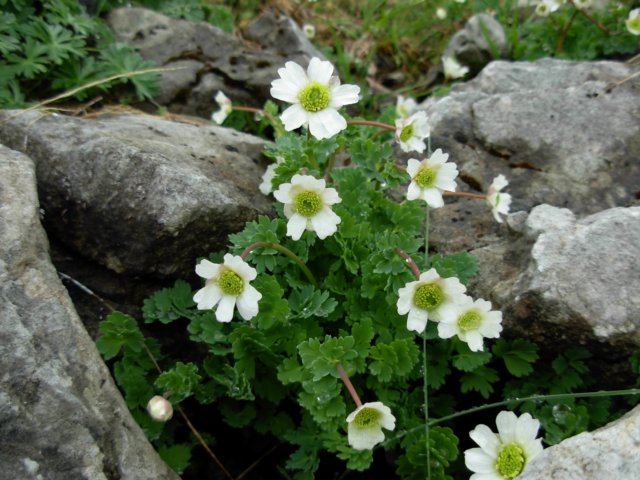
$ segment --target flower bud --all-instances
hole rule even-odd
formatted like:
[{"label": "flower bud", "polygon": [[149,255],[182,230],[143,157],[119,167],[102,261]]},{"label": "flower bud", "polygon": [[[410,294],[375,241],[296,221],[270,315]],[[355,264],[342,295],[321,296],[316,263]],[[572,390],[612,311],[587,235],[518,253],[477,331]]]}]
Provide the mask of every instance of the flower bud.
[{"label": "flower bud", "polygon": [[173,413],[173,409],[171,403],[162,396],[156,395],[150,399],[147,405],[147,410],[152,419],[159,422],[165,422],[172,418]]}]

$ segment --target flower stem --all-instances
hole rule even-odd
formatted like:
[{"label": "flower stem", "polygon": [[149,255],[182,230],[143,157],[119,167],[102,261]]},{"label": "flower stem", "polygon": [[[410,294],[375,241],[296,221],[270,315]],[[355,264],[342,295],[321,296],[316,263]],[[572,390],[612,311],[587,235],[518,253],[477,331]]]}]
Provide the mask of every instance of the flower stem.
[{"label": "flower stem", "polygon": [[[434,426],[456,418],[464,416],[481,411],[507,405],[511,403],[517,403],[529,401],[544,401],[559,400],[569,398],[584,398],[622,396],[640,395],[640,388],[634,388],[634,389],[603,391],[558,394],[536,395],[525,397],[518,397],[470,408],[459,412],[429,421],[429,426]],[[399,433],[394,437],[386,441],[382,444],[397,440],[422,427],[421,425]]]},{"label": "flower stem", "polygon": [[244,260],[251,251],[257,248],[271,248],[284,254],[294,261],[299,267],[311,283],[317,288],[319,288],[318,283],[312,273],[303,261],[297,255],[287,248],[279,244],[270,242],[256,242],[245,248],[245,250],[239,256]]},{"label": "flower stem", "polygon": [[404,258],[408,263],[413,272],[418,280],[419,280],[420,276],[420,271],[416,263],[415,262],[407,253],[400,249],[401,248],[396,247],[394,250],[397,254]]},{"label": "flower stem", "polygon": [[607,27],[600,23],[591,15],[584,9],[579,9],[575,7],[575,3],[571,0],[570,0],[570,4],[571,2],[577,10],[590,22],[594,25],[600,30],[604,33],[610,36],[614,35],[612,33]]},{"label": "flower stem", "polygon": [[443,196],[451,196],[464,197],[482,199],[486,199],[487,195],[485,194],[480,194],[468,192],[455,192],[445,191],[444,193],[443,191]]},{"label": "flower stem", "polygon": [[572,14],[572,15],[567,23],[561,31],[556,48],[556,53],[562,52],[565,40],[567,36],[569,30],[573,22],[577,15],[580,10],[576,8]]},{"label": "flower stem", "polygon": [[232,108],[237,111],[242,111],[256,113],[260,114],[268,118],[272,124],[276,129],[277,124],[275,118],[268,112],[264,110],[258,108],[243,106],[237,106],[233,105]]},{"label": "flower stem", "polygon": [[430,208],[428,203],[425,208],[425,231],[424,235],[425,239],[425,251],[424,253],[425,265],[429,265],[429,244],[430,222]]},{"label": "flower stem", "polygon": [[351,120],[346,123],[349,125],[356,125],[373,126],[381,128],[395,132],[396,128],[395,126],[380,122],[375,121],[363,120]]},{"label": "flower stem", "polygon": [[362,403],[346,372],[340,363],[336,363],[336,368],[339,374],[347,389],[351,395],[355,403],[358,408],[362,406]]},{"label": "flower stem", "polygon": [[427,354],[426,331],[425,329],[422,336],[423,342],[423,377],[424,405],[424,409],[426,444],[427,466],[427,480],[430,480],[431,476],[430,467],[430,434],[429,411],[428,382],[428,361]]}]

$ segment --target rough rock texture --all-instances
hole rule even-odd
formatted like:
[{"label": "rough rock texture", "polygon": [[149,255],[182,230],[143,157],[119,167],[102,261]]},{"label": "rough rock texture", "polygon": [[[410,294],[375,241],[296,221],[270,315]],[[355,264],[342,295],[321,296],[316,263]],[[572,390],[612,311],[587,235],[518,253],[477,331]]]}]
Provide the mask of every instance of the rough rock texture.
[{"label": "rough rock texture", "polygon": [[494,53],[487,39],[488,36],[491,40],[499,58],[505,57],[508,47],[506,37],[503,27],[496,19],[489,15],[484,13],[480,13],[472,16],[467,22],[462,30],[453,35],[442,56],[454,56],[460,63],[469,67],[472,72],[478,72],[488,63],[494,59]]},{"label": "rough rock texture", "polygon": [[286,59],[299,57],[302,54],[309,58],[316,57],[326,59],[324,55],[317,49],[313,46],[302,30],[293,19],[285,15],[279,15],[271,10],[267,10],[244,29],[243,34],[244,38],[258,43],[263,47],[275,52]]},{"label": "rough rock texture", "polygon": [[554,339],[568,342],[585,343],[593,339],[615,344],[640,344],[640,300],[637,294],[640,286],[640,207],[613,208],[577,220],[571,211],[547,205],[541,205],[534,208],[523,223],[511,225],[523,234],[521,238],[504,240],[472,252],[480,259],[481,271],[474,284],[475,292],[491,299],[504,309],[511,330],[548,344]]},{"label": "rough rock texture", "polygon": [[249,32],[253,32],[253,39],[260,44],[250,46],[237,38],[205,22],[196,22],[174,19],[153,11],[140,8],[121,8],[110,11],[107,21],[118,40],[136,47],[145,59],[154,61],[159,66],[176,69],[162,73],[161,92],[155,100],[176,113],[195,115],[208,118],[218,107],[213,98],[220,89],[236,103],[260,107],[268,99],[271,81],[277,78],[277,71],[288,59],[306,65],[315,49],[307,42],[303,42],[298,28],[294,29],[291,20],[284,17],[278,20],[270,13],[270,17],[256,20],[255,26],[249,26]]},{"label": "rough rock texture", "polygon": [[227,234],[240,230],[247,221],[270,211],[271,203],[256,189],[263,171],[261,154],[264,144],[260,139],[221,127],[186,124],[145,115],[114,115],[89,120],[31,112],[0,112],[0,141],[29,155],[37,165],[38,186],[47,229],[61,243],[115,272],[161,276],[184,276],[192,272],[194,260],[199,256],[225,245]]},{"label": "rough rock texture", "polygon": [[[432,128],[432,147],[445,149],[459,166],[460,178],[471,191],[485,191],[495,176],[501,173],[511,182],[506,191],[513,194],[512,211],[528,210],[541,203],[568,208],[579,217],[608,208],[635,204],[640,190],[640,121],[639,89],[630,81],[607,92],[608,86],[625,78],[634,72],[634,67],[618,62],[574,62],[545,59],[534,62],[492,62],[472,81],[454,86],[450,95],[424,103]],[[432,242],[443,252],[491,244],[500,237],[499,230],[482,202],[459,199],[434,213]],[[464,231],[450,219],[466,222]]]},{"label": "rough rock texture", "polygon": [[80,479],[95,480],[123,478],[138,479],[174,479],[178,478],[159,458],[129,413],[94,345],[84,329],[63,286],[49,260],[47,239],[40,224],[34,165],[26,156],[0,145],[0,461],[0,478],[9,480],[20,479]]},{"label": "rough rock texture", "polygon": [[585,432],[546,449],[529,464],[517,480],[628,480],[640,478],[640,405],[621,418],[593,432]]}]

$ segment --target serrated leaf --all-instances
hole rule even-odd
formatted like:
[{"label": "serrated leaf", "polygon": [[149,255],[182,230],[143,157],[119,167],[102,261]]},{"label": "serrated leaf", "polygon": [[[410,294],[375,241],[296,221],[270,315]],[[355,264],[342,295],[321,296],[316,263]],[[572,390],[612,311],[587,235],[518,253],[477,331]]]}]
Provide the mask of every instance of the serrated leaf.
[{"label": "serrated leaf", "polygon": [[338,377],[336,364],[341,363],[347,370],[351,360],[357,357],[358,353],[354,348],[355,340],[352,336],[338,337],[332,337],[327,335],[322,343],[319,339],[313,338],[299,344],[298,349],[303,365],[313,376],[313,380],[317,381],[328,375]]},{"label": "serrated leaf", "polygon": [[493,387],[492,384],[496,382],[499,378],[497,371],[489,367],[481,366],[473,371],[464,374],[461,378],[461,392],[466,393],[470,391],[478,391],[486,400],[493,391]]},{"label": "serrated leaf", "polygon": [[326,317],[333,312],[338,303],[335,299],[330,297],[330,292],[317,290],[311,285],[306,285],[300,289],[293,290],[289,298],[289,303],[293,318]]},{"label": "serrated leaf", "polygon": [[414,367],[418,359],[419,351],[412,339],[400,339],[388,344],[379,343],[370,349],[370,357],[375,360],[370,363],[369,368],[372,374],[376,376],[381,382],[388,382],[395,376],[402,377],[407,375]]},{"label": "serrated leaf", "polygon": [[171,401],[174,405],[191,396],[202,377],[199,375],[197,365],[190,363],[177,362],[175,366],[170,370],[164,372],[159,376],[155,382],[156,387],[165,392],[171,392]]},{"label": "serrated leaf", "polygon": [[475,352],[470,350],[466,343],[462,342],[458,342],[456,346],[458,351],[458,353],[452,357],[452,363],[457,369],[466,372],[470,372],[487,363],[491,358],[491,353],[487,351],[479,351]]},{"label": "serrated leaf", "polygon": [[100,335],[96,342],[97,347],[105,359],[108,360],[116,356],[122,347],[126,346],[132,350],[138,352],[142,350],[144,343],[144,338],[138,327],[136,320],[130,316],[121,312],[115,311],[110,314],[101,322],[99,327]]},{"label": "serrated leaf", "polygon": [[284,291],[280,286],[275,278],[269,275],[264,274],[259,276],[253,281],[252,285],[263,295],[259,303],[259,311],[253,321],[262,329],[266,330],[279,323],[282,324],[286,323],[289,312],[289,304],[287,300],[283,298]]},{"label": "serrated leaf", "polygon": [[162,446],[158,448],[158,453],[164,462],[174,471],[178,474],[182,474],[187,467],[189,466],[191,458],[191,446],[187,444],[175,444],[170,446]]},{"label": "serrated leaf", "polygon": [[498,357],[502,358],[508,371],[513,375],[517,377],[521,377],[530,374],[533,370],[532,364],[538,359],[537,350],[537,346],[533,343],[523,339],[509,340],[499,339],[492,348],[493,353]]},{"label": "serrated leaf", "polygon": [[467,252],[460,252],[444,256],[439,254],[431,256],[432,267],[436,269],[439,275],[444,278],[451,277],[457,277],[466,286],[470,280],[478,271],[477,259],[471,254]]}]

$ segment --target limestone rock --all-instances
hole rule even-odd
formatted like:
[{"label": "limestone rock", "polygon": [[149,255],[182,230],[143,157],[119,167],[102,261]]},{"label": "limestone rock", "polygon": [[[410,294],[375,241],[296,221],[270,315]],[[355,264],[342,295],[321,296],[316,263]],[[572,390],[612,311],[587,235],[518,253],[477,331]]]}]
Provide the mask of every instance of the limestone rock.
[{"label": "limestone rock", "polygon": [[263,140],[225,128],[180,123],[146,115],[121,115],[103,116],[96,119],[82,119],[36,112],[0,112],[0,141],[29,155],[36,162],[40,197],[49,233],[69,248],[118,273],[140,274],[160,276],[185,276],[192,272],[196,257],[225,247],[228,234],[242,229],[245,223],[260,214],[270,212],[271,204],[257,189],[263,170]]},{"label": "limestone rock", "polygon": [[[617,206],[635,205],[640,179],[640,165],[635,159],[640,156],[640,109],[637,90],[627,83],[608,91],[608,86],[631,75],[634,67],[618,62],[574,62],[550,59],[531,62],[492,62],[472,81],[455,85],[447,97],[431,100],[423,105],[431,123],[433,148],[443,148],[458,165],[462,189],[485,192],[495,175],[504,174],[510,183],[506,190],[513,195],[512,211],[529,211],[535,206],[543,203],[569,209],[579,217]],[[455,251],[461,248],[477,248],[491,243],[502,235],[483,202],[457,199],[434,213],[432,243],[440,251]],[[460,239],[460,225],[452,225],[448,218],[466,218],[465,229],[466,243]]]},{"label": "limestone rock", "polygon": [[472,251],[480,258],[481,272],[474,285],[477,293],[491,299],[503,308],[511,328],[537,341],[552,340],[579,343],[595,340],[602,342],[640,345],[640,300],[637,295],[640,285],[640,207],[613,208],[577,220],[571,211],[541,204],[532,210],[524,225],[523,237],[516,240],[507,240]]},{"label": "limestone rock", "polygon": [[[171,69],[162,73],[161,91],[156,101],[168,107],[172,112],[209,118],[218,107],[213,98],[219,89],[236,103],[259,107],[270,97],[269,91],[272,80],[278,77],[277,70],[289,59],[306,65],[314,48],[309,44],[303,44],[286,20],[273,20],[279,25],[274,37],[267,35],[272,42],[268,48],[252,47],[209,23],[174,19],[150,10],[139,8],[119,8],[111,11],[106,20],[118,40],[138,48],[143,58],[154,61],[157,65]],[[260,35],[269,24],[267,19],[266,23],[259,20],[251,30]]]},{"label": "limestone rock", "polygon": [[[443,54],[444,57],[453,56],[462,64],[468,66],[472,72],[478,72],[488,63],[495,58],[493,53],[497,53],[498,58],[503,58],[506,54],[508,46],[503,27],[494,17],[485,13],[480,13],[474,15],[468,20],[463,29],[455,33],[449,42]],[[492,48],[487,38],[491,40],[496,52],[492,52]]]},{"label": "limestone rock", "polygon": [[567,480],[628,480],[640,478],[640,457],[637,452],[640,441],[640,405],[623,417],[593,432],[585,432],[546,449],[532,461],[517,480],[546,480],[550,479]]},{"label": "limestone rock", "polygon": [[96,348],[84,329],[63,286],[49,260],[47,239],[40,224],[34,165],[26,156],[0,145],[0,321],[1,325],[0,366],[0,479],[101,480],[121,478],[178,480],[177,476],[161,461],[130,414]]}]

